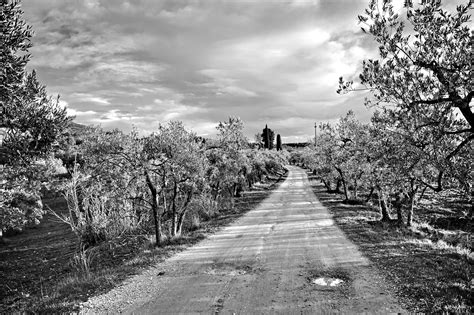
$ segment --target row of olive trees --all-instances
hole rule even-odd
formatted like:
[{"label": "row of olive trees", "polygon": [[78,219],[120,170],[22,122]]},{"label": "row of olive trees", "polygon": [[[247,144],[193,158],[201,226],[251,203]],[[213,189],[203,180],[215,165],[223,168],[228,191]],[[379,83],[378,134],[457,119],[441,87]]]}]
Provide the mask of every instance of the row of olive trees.
[{"label": "row of olive trees", "polygon": [[[405,195],[408,203],[407,225],[411,224],[415,195],[428,189],[438,192],[446,189],[455,188],[462,192],[472,203],[474,119],[471,102],[474,95],[472,77],[472,44],[474,40],[474,33],[471,29],[469,12],[472,8],[472,0],[458,6],[454,12],[447,11],[439,0],[428,0],[414,5],[412,1],[405,1],[403,10],[396,12],[390,0],[371,0],[364,14],[359,17],[363,32],[369,34],[379,44],[379,59],[368,59],[363,62],[359,85],[355,86],[353,81],[346,82],[341,78],[338,94],[359,90],[369,90],[374,97],[366,99],[366,106],[378,108],[370,124],[360,124],[351,113],[342,118],[336,126],[324,125],[320,126],[322,132],[316,150],[305,152],[302,159],[319,174],[328,189],[343,189],[346,199],[356,198],[361,187],[377,192],[383,219],[388,219],[387,198],[389,194],[396,194],[395,203],[400,224],[402,220],[401,206]],[[335,188],[329,186],[335,183]]]},{"label": "row of olive trees", "polygon": [[445,158],[458,147],[459,143],[455,138],[444,137],[433,139],[433,134],[428,135],[414,131],[407,132],[402,128],[392,128],[382,113],[376,113],[369,124],[363,124],[356,119],[353,113],[349,112],[334,125],[321,124],[316,146],[296,153],[292,159],[311,169],[320,179],[328,191],[343,193],[346,201],[356,201],[360,199],[360,191],[366,193],[367,202],[376,192],[383,221],[390,219],[388,209],[388,198],[393,197],[399,223],[403,224],[402,206],[407,205],[406,224],[411,225],[417,194],[422,196],[427,188],[437,192],[447,189],[453,189],[466,198],[471,199],[473,175],[472,159],[473,145],[469,144],[465,146],[449,159]]},{"label": "row of olive trees", "polygon": [[[160,127],[156,133],[143,139],[134,132],[127,135],[118,131],[106,132],[97,128],[90,128],[80,145],[67,144],[68,126],[71,120],[57,100],[49,97],[44,86],[38,82],[35,72],[28,73],[25,68],[30,58],[28,51],[31,46],[32,29],[24,22],[19,0],[0,0],[0,25],[2,46],[0,44],[0,239],[4,230],[21,229],[29,223],[38,223],[44,213],[41,191],[50,190],[57,179],[53,179],[62,163],[54,156],[59,156],[69,162],[71,178],[58,187],[66,194],[70,214],[62,218],[69,223],[84,242],[94,243],[111,233],[116,234],[145,225],[150,219],[154,221],[158,243],[162,242],[163,226],[169,227],[170,235],[180,235],[189,206],[198,198],[203,202],[210,202],[202,208],[218,208],[226,203],[233,204],[233,198],[239,195],[241,190],[262,179],[263,174],[281,169],[283,161],[273,153],[256,152],[246,148],[246,141],[242,134],[243,123],[238,119],[232,118],[218,126],[219,140],[213,145],[205,144],[184,128],[181,123],[174,122]],[[58,154],[58,150],[67,151]]]},{"label": "row of olive trees", "polygon": [[207,143],[185,128],[181,122],[171,122],[166,125],[160,125],[157,131],[149,136],[141,137],[135,132],[125,134],[119,131],[106,132],[98,128],[90,128],[80,145],[70,147],[68,154],[77,156],[71,171],[71,178],[66,180],[60,188],[65,194],[69,208],[69,214],[60,218],[69,223],[83,244],[94,244],[104,239],[132,230],[154,226],[157,244],[161,244],[166,237],[173,237],[181,235],[186,218],[190,212],[200,208],[207,212],[233,206],[235,197],[240,196],[241,191],[258,181],[262,181],[264,175],[281,171],[285,162],[283,154],[248,149],[248,143],[243,134],[243,124],[240,119],[232,117],[217,126],[218,139]]}]

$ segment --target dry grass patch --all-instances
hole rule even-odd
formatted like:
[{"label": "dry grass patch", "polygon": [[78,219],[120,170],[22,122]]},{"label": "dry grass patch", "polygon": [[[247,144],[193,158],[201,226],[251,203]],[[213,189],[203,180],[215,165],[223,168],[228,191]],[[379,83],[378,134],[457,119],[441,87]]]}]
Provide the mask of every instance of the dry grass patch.
[{"label": "dry grass patch", "polygon": [[[338,195],[326,193],[323,187],[313,179],[313,189],[318,198],[332,213],[336,222],[345,233],[378,268],[385,277],[395,285],[397,295],[401,303],[411,312],[418,312],[431,313],[438,312],[473,313],[473,308],[472,289],[473,291],[472,273],[474,261],[472,253],[472,230],[444,230],[427,223],[429,215],[422,209],[415,213],[415,225],[411,228],[400,228],[392,223],[383,223],[378,221],[379,217],[378,210],[369,205],[344,205]],[[449,211],[446,215],[453,215]]]}]

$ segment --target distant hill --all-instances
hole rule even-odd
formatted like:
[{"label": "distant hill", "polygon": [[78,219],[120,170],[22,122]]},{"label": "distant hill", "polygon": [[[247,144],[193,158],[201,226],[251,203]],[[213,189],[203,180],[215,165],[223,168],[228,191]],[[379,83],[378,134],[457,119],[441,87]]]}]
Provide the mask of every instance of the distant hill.
[{"label": "distant hill", "polygon": [[312,143],[306,142],[302,142],[304,143],[285,143],[284,142],[283,147],[287,146],[285,147],[300,148],[301,148],[309,146]]},{"label": "distant hill", "polygon": [[69,129],[69,133],[73,136],[79,135],[83,133],[87,127],[86,125],[81,124],[73,122],[71,122],[68,128]]}]

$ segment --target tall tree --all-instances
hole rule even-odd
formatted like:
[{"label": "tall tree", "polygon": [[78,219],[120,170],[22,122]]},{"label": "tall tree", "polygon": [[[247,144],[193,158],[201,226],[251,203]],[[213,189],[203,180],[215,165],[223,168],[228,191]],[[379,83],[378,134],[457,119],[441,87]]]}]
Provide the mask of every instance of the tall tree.
[{"label": "tall tree", "polygon": [[[181,234],[184,220],[189,208],[189,205],[195,195],[200,193],[203,190],[206,161],[202,144],[195,141],[195,134],[186,130],[181,122],[173,121],[166,126],[160,126],[158,132],[148,137],[145,143],[145,150],[154,160],[160,162],[154,165],[153,174],[149,171],[146,176],[147,183],[150,189],[153,190],[150,184],[154,181],[155,185],[159,187],[165,213],[171,217],[171,236],[177,236]],[[238,145],[239,139],[231,138],[228,140],[234,145]],[[156,177],[153,181],[151,176]]]},{"label": "tall tree", "polygon": [[[396,106],[393,112],[396,118],[403,118],[403,113],[418,112],[420,126],[429,122],[434,123],[443,123],[442,116],[430,122],[430,111],[442,111],[446,117],[456,108],[462,115],[465,124],[460,123],[456,130],[446,130],[447,133],[465,134],[467,142],[472,140],[474,131],[474,116],[470,104],[474,95],[472,77],[472,49],[474,34],[469,27],[469,11],[472,7],[472,1],[457,7],[456,13],[451,13],[442,8],[440,0],[424,0],[415,9],[411,1],[405,1],[406,19],[410,25],[409,30],[405,30],[406,21],[393,11],[392,1],[386,0],[381,4],[375,0],[371,0],[365,15],[359,17],[359,21],[366,26],[361,29],[371,34],[379,44],[380,59],[376,60],[369,59],[363,62],[363,70],[360,76],[361,84],[374,92],[375,101],[369,101],[368,104],[391,104]],[[353,83],[341,81],[339,92],[350,90]]]},{"label": "tall tree", "polygon": [[24,69],[30,58],[28,50],[31,46],[32,29],[23,19],[19,1],[0,0],[0,128],[3,129],[4,137],[0,145],[1,156],[0,201],[0,231],[10,228],[20,228],[26,223],[38,220],[42,214],[42,210],[39,191],[45,170],[39,167],[38,160],[47,157],[53,145],[71,120],[66,116],[66,110],[60,107],[57,100],[48,97],[44,86],[38,82],[35,72],[29,73]]},{"label": "tall tree", "polygon": [[275,137],[274,131],[272,130],[266,125],[261,136],[264,143],[264,148],[272,150],[273,148]]},{"label": "tall tree", "polygon": [[248,163],[250,162],[242,150],[248,148],[248,142],[243,133],[243,123],[241,119],[237,117],[229,117],[228,121],[220,122],[216,128],[218,131],[218,140],[220,145],[218,149],[214,148],[205,152],[208,158],[209,166],[206,172],[209,185],[211,188],[213,197],[216,201],[220,198],[224,200],[229,200],[232,207],[234,203],[234,197],[239,196],[241,190],[246,180],[246,173],[249,168]]},{"label": "tall tree", "polygon": [[[364,60],[362,72],[359,77],[361,86],[373,92],[373,98],[365,100],[367,105],[379,107],[388,121],[388,128],[396,128],[424,150],[429,146],[440,158],[434,162],[438,171],[437,178],[431,182],[426,182],[427,186],[439,191],[442,187],[443,178],[449,173],[461,182],[465,181],[464,173],[458,169],[467,163],[463,160],[473,151],[474,129],[474,116],[471,105],[473,94],[472,70],[474,33],[469,26],[469,13],[473,5],[471,1],[457,7],[456,12],[449,12],[442,7],[440,0],[426,0],[415,6],[411,0],[405,1],[404,11],[406,16],[402,17],[394,11],[391,0],[380,1],[372,0],[364,15],[359,16],[363,31],[371,35],[379,45],[379,59]],[[346,82],[340,77],[339,93],[356,90],[352,81]]]},{"label": "tall tree", "polygon": [[277,137],[276,143],[276,147],[277,151],[283,150],[282,149],[282,143],[280,134],[278,134]]}]

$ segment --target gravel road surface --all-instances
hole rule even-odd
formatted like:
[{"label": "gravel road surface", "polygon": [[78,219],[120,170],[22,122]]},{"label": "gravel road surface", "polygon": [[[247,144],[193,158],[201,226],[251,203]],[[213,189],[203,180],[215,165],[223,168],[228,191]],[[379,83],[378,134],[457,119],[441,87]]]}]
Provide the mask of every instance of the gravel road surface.
[{"label": "gravel road surface", "polygon": [[106,294],[92,298],[82,305],[81,313],[96,313],[173,314],[180,313],[267,314],[364,313],[405,313],[391,293],[388,285],[366,259],[335,224],[328,211],[318,200],[312,191],[305,171],[295,166],[289,166],[288,178],[266,199],[259,206],[213,236],[134,277]]}]

